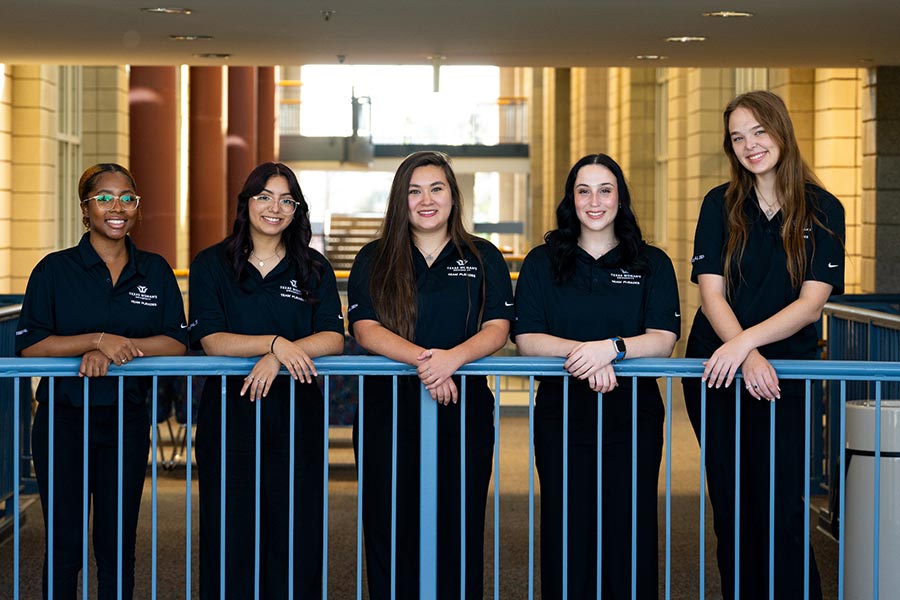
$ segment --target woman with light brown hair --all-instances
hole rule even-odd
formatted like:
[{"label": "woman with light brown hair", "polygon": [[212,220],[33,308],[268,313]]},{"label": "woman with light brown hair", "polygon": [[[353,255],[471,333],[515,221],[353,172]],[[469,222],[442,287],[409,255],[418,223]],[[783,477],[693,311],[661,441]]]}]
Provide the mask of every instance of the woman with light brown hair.
[{"label": "woman with light brown hair", "polygon": [[[439,598],[460,598],[460,402],[466,402],[466,598],[483,597],[483,535],[485,507],[493,452],[493,397],[483,376],[467,376],[464,398],[456,372],[462,365],[496,352],[505,344],[514,313],[509,272],[499,251],[490,243],[466,232],[462,222],[462,196],[446,155],[435,152],[416,152],[403,161],[395,174],[380,237],[360,250],[352,268],[348,288],[351,332],[366,351],[417,367],[418,377],[398,377],[398,446],[396,556],[396,598],[418,598],[418,559],[420,382],[438,404],[438,546],[437,589]],[[372,599],[391,598],[391,504],[392,382],[390,377],[367,377],[364,392],[364,495],[363,506],[369,594]],[[358,420],[354,428],[354,439],[358,450]]]},{"label": "woman with light brown hair", "polygon": [[[740,371],[746,394],[740,403],[741,494],[740,509],[740,595],[744,598],[767,597],[771,576],[776,598],[803,598],[804,521],[810,517],[803,498],[804,462],[805,393],[803,380],[780,380],[770,359],[815,359],[818,337],[814,327],[830,294],[842,293],[844,284],[844,211],[839,201],[825,190],[801,157],[785,102],[769,91],[754,91],[737,96],[724,111],[724,151],[731,164],[731,181],[711,190],[703,200],[695,236],[691,280],[699,284],[701,301],[688,341],[686,357],[707,358],[702,383],[692,378],[683,381],[687,410],[699,440],[701,417],[701,385],[707,385],[706,418],[706,470],[718,544],[717,554],[724,598],[732,598],[735,590],[735,391],[728,388]],[[774,574],[769,573],[769,460],[770,402],[775,402],[775,439]],[[819,575],[810,547],[809,589],[811,598],[821,598]]]}]

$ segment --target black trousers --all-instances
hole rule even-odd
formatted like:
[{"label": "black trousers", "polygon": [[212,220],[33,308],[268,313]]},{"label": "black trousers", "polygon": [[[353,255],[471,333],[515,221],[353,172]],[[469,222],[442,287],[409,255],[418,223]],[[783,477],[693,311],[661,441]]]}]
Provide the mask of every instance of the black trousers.
[{"label": "black trousers", "polygon": [[[363,503],[367,579],[369,595],[373,600],[389,599],[391,587],[391,504],[392,378],[370,377],[365,379],[364,412]],[[420,411],[419,379],[412,377],[400,377],[398,384],[398,417],[396,559],[396,599],[415,599],[419,598],[419,527]],[[479,599],[483,597],[484,527],[486,500],[492,469],[493,443],[493,399],[484,377],[468,377],[466,393],[466,598]],[[460,405],[438,406],[437,598],[458,600],[461,592],[460,575],[461,538],[460,533]],[[358,414],[354,424],[354,445],[359,470],[359,424]],[[458,390],[462,391],[460,380],[456,379]]]},{"label": "black trousers", "polygon": [[[57,404],[54,408],[54,453],[52,457],[54,472],[54,536],[46,542],[53,545],[53,599],[75,599],[82,563],[83,469],[83,408]],[[98,582],[98,597],[102,600],[117,598],[117,515],[118,497],[118,405],[112,406],[91,406],[89,412],[89,433],[87,458],[89,502],[93,504],[93,524],[92,535]],[[132,599],[134,584],[135,545],[136,530],[149,452],[149,417],[144,404],[125,402],[123,415],[122,546],[122,598]],[[45,525],[50,511],[48,494],[49,478],[49,407],[47,403],[40,403],[32,426],[32,442],[34,463]],[[47,598],[48,557],[45,552],[43,572],[43,598]]]},{"label": "black trousers", "polygon": [[[286,376],[279,376],[268,397],[261,400],[261,441],[260,474],[255,470],[256,404],[238,395],[242,382],[240,378],[228,378],[226,426],[225,583],[226,598],[243,600],[254,596],[255,497],[256,481],[260,483],[260,594],[262,598],[279,599],[288,597],[288,572],[293,571],[295,599],[321,598],[322,544],[324,405],[322,396],[315,384],[296,384],[294,496],[294,561],[289,563],[290,382]],[[200,493],[200,598],[217,600],[220,596],[220,561],[221,405],[221,378],[211,376],[206,382],[198,414],[197,447]]]},{"label": "black trousers", "polygon": [[[781,380],[782,398],[775,403],[776,433],[775,437],[774,576],[775,599],[790,600],[803,597],[804,521],[810,517],[804,498],[804,468],[805,386],[803,381]],[[741,398],[740,588],[741,598],[767,598],[769,581],[769,460],[770,404],[743,393]],[[717,546],[717,558],[724,599],[734,598],[735,438],[735,387],[729,388],[708,389],[706,399],[706,469],[709,494],[713,509]],[[698,379],[683,379],[686,407],[696,435],[700,440],[701,412],[700,398],[702,382]],[[812,600],[822,599],[820,579],[813,551],[810,544],[809,590]]]},{"label": "black trousers", "polygon": [[[620,381],[620,388],[603,396],[601,582],[603,599],[631,599],[632,444],[632,405],[631,382]],[[597,598],[597,395],[583,382],[570,379],[569,398],[568,488],[568,546],[567,581],[569,598]],[[535,452],[541,492],[541,592],[544,599],[562,599],[563,573],[563,389],[561,379],[541,381],[537,394],[535,414]],[[637,423],[636,576],[636,598],[658,598],[657,488],[663,440],[664,410],[656,382],[641,380],[639,384]]]}]

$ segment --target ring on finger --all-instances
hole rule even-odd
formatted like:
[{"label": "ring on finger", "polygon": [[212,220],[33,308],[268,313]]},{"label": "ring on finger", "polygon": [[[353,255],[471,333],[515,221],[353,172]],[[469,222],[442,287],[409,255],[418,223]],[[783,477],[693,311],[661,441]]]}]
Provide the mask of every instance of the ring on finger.
[{"label": "ring on finger", "polygon": [[760,387],[756,384],[754,384],[753,387],[754,390],[758,390],[759,388]]},{"label": "ring on finger", "polygon": [[253,381],[253,376],[251,375],[249,375],[245,377],[245,379],[246,381],[251,382]]}]

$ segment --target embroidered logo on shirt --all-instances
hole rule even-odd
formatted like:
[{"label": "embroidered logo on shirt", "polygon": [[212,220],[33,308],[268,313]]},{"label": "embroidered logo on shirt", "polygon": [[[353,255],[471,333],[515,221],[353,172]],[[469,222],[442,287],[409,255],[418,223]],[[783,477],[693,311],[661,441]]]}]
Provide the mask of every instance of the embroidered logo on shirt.
[{"label": "embroidered logo on shirt", "polygon": [[620,269],[621,272],[610,272],[610,279],[611,283],[616,284],[639,285],[641,284],[642,276],[641,274],[632,274],[624,269]]},{"label": "embroidered logo on shirt", "polygon": [[350,305],[348,309],[348,313],[352,311],[358,307],[358,303],[353,303],[355,304]]},{"label": "embroidered logo on shirt", "polygon": [[283,285],[279,286],[280,293],[280,297],[303,302],[306,302],[303,292],[297,287],[297,280],[289,280],[289,285]]},{"label": "embroidered logo on shirt", "polygon": [[514,304],[510,302],[506,302],[505,300],[504,305],[507,307],[512,307]]},{"label": "embroidered logo on shirt", "polygon": [[467,277],[476,278],[478,269],[478,265],[468,265],[468,260],[462,259],[458,259],[455,264],[447,265],[447,273],[448,277]]},{"label": "embroidered logo on shirt", "polygon": [[809,239],[810,232],[812,231],[812,227],[811,226],[809,227],[805,227],[803,230],[803,235],[804,239]]},{"label": "embroidered logo on shirt", "polygon": [[131,297],[130,301],[132,304],[149,307],[158,307],[158,294],[149,293],[149,287],[144,285],[139,285],[135,286],[135,290],[128,292],[129,296]]},{"label": "embroidered logo on shirt", "polygon": [[701,254],[700,255],[696,255],[692,257],[691,262],[692,264],[701,260],[705,259],[705,255]]},{"label": "embroidered logo on shirt", "polygon": [[26,328],[24,329],[22,329],[15,332],[15,335],[18,336],[26,334],[29,330]]},{"label": "embroidered logo on shirt", "polygon": [[196,326],[199,320],[195,320],[195,321],[189,324],[180,324],[180,328],[189,330]]},{"label": "embroidered logo on shirt", "polygon": [[829,261],[827,265],[829,269],[830,268],[836,268],[840,265],[838,264],[834,264],[830,262]]}]

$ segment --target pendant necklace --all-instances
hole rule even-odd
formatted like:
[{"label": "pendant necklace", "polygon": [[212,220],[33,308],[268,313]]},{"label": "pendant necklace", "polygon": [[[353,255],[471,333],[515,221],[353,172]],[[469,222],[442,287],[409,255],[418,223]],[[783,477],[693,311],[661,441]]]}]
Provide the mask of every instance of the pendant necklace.
[{"label": "pendant necklace", "polygon": [[768,220],[771,219],[777,211],[779,207],[778,208],[777,202],[773,203],[770,203],[761,192],[758,187],[755,187],[756,192],[758,197],[767,207],[762,209]]},{"label": "pendant necklace", "polygon": [[255,251],[251,251],[250,255],[255,258],[258,262],[257,263],[259,267],[265,267],[266,262],[276,257],[280,258],[280,253],[276,250],[274,254],[264,259],[255,254]]},{"label": "pendant necklace", "polygon": [[422,247],[416,244],[416,246],[424,256],[426,262],[430,265],[435,259],[434,252],[439,251],[445,245],[447,240],[445,239],[436,246],[429,251],[425,251]]}]

